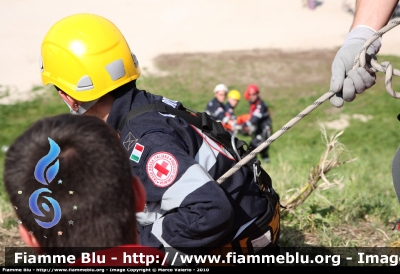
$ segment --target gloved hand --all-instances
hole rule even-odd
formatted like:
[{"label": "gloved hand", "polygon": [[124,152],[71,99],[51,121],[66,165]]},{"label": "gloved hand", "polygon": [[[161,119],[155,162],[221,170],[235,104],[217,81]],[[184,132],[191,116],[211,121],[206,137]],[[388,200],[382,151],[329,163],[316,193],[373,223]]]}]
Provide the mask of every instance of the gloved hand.
[{"label": "gloved hand", "polygon": [[242,130],[245,133],[243,134],[251,135],[256,131],[256,127],[253,125],[249,122],[249,121],[244,124],[243,123]]},{"label": "gloved hand", "polygon": [[[352,69],[354,65],[354,61],[360,52],[365,43],[375,32],[374,30],[364,25],[360,25],[353,29],[346,37],[343,46],[340,48],[335,57],[332,64],[332,75],[330,85],[330,90],[336,91],[336,94],[330,98],[331,104],[336,107],[342,107],[345,101],[350,102],[354,100],[357,94],[363,93],[368,88],[374,85],[376,77],[374,73],[370,73],[364,68],[360,67],[355,70]],[[381,46],[381,38],[379,38],[371,44],[367,50],[367,54],[372,58],[376,59],[376,54],[378,53]]]},{"label": "gloved hand", "polygon": [[233,128],[234,128],[234,131],[239,132],[241,132],[243,130],[243,126],[241,125],[235,124]]}]

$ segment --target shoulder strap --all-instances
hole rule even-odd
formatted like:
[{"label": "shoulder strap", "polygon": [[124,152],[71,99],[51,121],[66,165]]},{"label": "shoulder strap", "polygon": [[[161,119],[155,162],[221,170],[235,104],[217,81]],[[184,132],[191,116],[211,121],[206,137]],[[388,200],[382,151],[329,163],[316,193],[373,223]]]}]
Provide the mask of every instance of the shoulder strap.
[{"label": "shoulder strap", "polygon": [[[204,128],[202,128],[202,124],[198,117],[200,113],[194,112],[195,111],[188,112],[186,108],[182,109],[177,109],[170,106],[164,103],[160,102],[155,102],[157,103],[143,105],[134,108],[129,111],[124,118],[120,123],[118,129],[120,132],[127,122],[133,118],[141,114],[146,113],[153,110],[158,112],[171,114],[174,115],[179,116],[200,129],[209,130],[207,126],[208,123],[204,123]],[[202,113],[205,114],[207,113]]]}]

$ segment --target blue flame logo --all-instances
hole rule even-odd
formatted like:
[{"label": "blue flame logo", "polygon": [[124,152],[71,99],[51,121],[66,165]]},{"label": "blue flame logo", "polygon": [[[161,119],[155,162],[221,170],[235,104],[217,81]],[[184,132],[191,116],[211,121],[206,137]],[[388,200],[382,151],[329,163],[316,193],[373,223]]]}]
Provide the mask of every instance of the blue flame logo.
[{"label": "blue flame logo", "polygon": [[34,175],[37,181],[45,185],[47,185],[53,180],[57,173],[59,169],[59,160],[57,160],[55,164],[49,167],[46,174],[46,179],[44,176],[45,170],[48,165],[56,159],[60,152],[60,149],[58,145],[50,138],[48,138],[50,145],[50,149],[49,153],[40,160],[37,164],[35,168]]},{"label": "blue flame logo", "polygon": [[[59,169],[59,159],[53,165],[49,166],[57,157],[60,153],[60,149],[58,145],[50,138],[48,138],[50,145],[50,150],[48,154],[41,159],[40,159],[35,168],[34,175],[36,180],[40,183],[44,185],[49,185],[56,175]],[[53,227],[60,221],[61,217],[61,209],[59,203],[54,199],[50,197],[42,196],[49,201],[51,205],[54,209],[54,219],[50,222],[43,222],[37,219],[34,220],[42,227],[47,229]],[[38,199],[40,194],[44,192],[52,193],[48,188],[40,188],[32,193],[29,199],[29,206],[32,212],[36,215],[41,217],[45,216],[40,210],[37,204]],[[46,203],[42,203],[42,207],[46,212],[50,212],[50,208]]]}]

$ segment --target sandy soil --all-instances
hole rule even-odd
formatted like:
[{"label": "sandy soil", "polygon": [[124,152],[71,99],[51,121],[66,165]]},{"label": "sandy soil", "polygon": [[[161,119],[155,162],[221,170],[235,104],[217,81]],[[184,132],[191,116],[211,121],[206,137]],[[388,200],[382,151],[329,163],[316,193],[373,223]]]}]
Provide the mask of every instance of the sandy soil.
[{"label": "sandy soil", "polygon": [[[104,16],[114,22],[124,34],[132,50],[138,58],[143,72],[156,72],[153,62],[154,58],[161,54],[201,52],[217,52],[225,50],[278,49],[291,51],[321,49],[332,49],[340,46],[351,24],[352,15],[343,10],[343,0],[323,0],[313,11],[305,6],[302,0],[247,0],[171,0],[167,1],[151,0],[117,0],[113,1],[99,0],[34,0],[16,0],[10,1],[0,0],[0,92],[9,89],[12,96],[0,99],[0,104],[6,104],[17,98],[27,98],[28,91],[33,87],[41,84],[39,69],[39,58],[41,41],[50,27],[59,20],[71,14],[87,12]],[[400,37],[398,30],[394,29],[383,36],[384,42],[380,53],[400,55],[398,48]]]}]

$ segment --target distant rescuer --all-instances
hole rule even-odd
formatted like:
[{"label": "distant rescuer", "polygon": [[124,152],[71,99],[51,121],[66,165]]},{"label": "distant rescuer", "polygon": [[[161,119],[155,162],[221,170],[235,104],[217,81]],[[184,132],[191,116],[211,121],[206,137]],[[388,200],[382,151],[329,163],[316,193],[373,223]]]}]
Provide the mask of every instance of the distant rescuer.
[{"label": "distant rescuer", "polygon": [[[266,103],[261,99],[260,95],[260,91],[257,85],[249,84],[247,88],[244,95],[245,99],[249,101],[249,113],[242,115],[237,118],[238,124],[242,124],[242,133],[250,135],[253,137],[250,144],[251,148],[254,149],[260,145],[271,136],[272,132],[272,120],[269,109]],[[261,157],[263,161],[267,163],[271,161],[268,152],[269,146],[260,152]]]},{"label": "distant rescuer", "polygon": [[224,104],[228,90],[227,86],[224,84],[218,84],[214,89],[213,94],[214,92],[214,98],[208,102],[208,103],[206,107],[205,112],[209,115],[214,119],[221,122],[226,123],[229,119],[226,118],[225,113],[225,108]]},{"label": "distant rescuer", "polygon": [[236,129],[235,129],[237,122],[236,118],[235,109],[239,102],[241,98],[241,93],[237,90],[230,90],[227,95],[227,102],[224,107],[225,111],[225,116],[222,123],[223,127],[232,134],[235,134]]},{"label": "distant rescuer", "polygon": [[[266,252],[266,247],[276,246],[279,236],[279,205],[270,203],[254,182],[254,173],[248,168],[242,167],[220,185],[215,181],[237,163],[230,153],[198,129],[179,117],[154,110],[145,112],[131,119],[125,120],[125,115],[129,112],[156,102],[179,109],[181,103],[137,89],[136,81],[140,76],[140,68],[135,55],[131,51],[123,35],[113,23],[101,16],[90,14],[76,14],[62,19],[52,26],[43,40],[41,50],[41,74],[44,85],[53,84],[72,113],[97,116],[115,129],[119,129],[120,139],[125,148],[130,161],[133,174],[139,177],[143,183],[147,194],[147,202],[144,211],[137,213],[140,244],[164,250],[169,247],[186,254],[204,254],[217,247],[228,245],[246,253]],[[274,197],[278,196],[271,187],[271,192]]]},{"label": "distant rescuer", "polygon": [[225,110],[226,114],[224,115],[227,115],[231,118],[229,119],[234,119],[236,118],[235,111],[234,111],[241,98],[241,94],[240,93],[238,90],[230,90],[227,95],[227,102],[225,105]]}]

